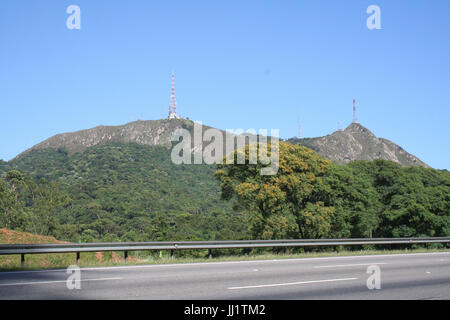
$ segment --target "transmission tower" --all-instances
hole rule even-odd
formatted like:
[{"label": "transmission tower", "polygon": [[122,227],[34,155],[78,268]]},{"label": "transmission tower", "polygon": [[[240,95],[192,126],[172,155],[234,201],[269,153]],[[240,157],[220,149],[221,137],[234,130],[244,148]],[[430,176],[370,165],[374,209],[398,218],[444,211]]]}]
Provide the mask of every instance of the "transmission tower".
[{"label": "transmission tower", "polygon": [[357,100],[353,99],[353,123],[358,123],[356,112],[356,101]]},{"label": "transmission tower", "polygon": [[173,72],[172,73],[172,83],[170,100],[169,107],[169,112],[168,119],[178,119],[179,117],[177,113],[176,107],[175,88],[175,76]]}]

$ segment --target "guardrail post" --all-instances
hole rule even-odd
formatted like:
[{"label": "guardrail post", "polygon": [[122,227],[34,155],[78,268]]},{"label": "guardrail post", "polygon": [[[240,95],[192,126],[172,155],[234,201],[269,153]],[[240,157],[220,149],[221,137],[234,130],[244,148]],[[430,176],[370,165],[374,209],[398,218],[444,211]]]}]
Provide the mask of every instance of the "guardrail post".
[{"label": "guardrail post", "polygon": [[76,252],[76,265],[79,265],[80,263],[80,252]]},{"label": "guardrail post", "polygon": [[128,261],[128,251],[124,251],[124,258],[126,264]]},{"label": "guardrail post", "polygon": [[174,250],[170,250],[170,259],[173,259],[174,257]]},{"label": "guardrail post", "polygon": [[21,254],[21,267],[24,267],[25,265],[25,254]]},{"label": "guardrail post", "polygon": [[212,257],[212,250],[210,249],[208,249],[208,258],[211,259]]}]

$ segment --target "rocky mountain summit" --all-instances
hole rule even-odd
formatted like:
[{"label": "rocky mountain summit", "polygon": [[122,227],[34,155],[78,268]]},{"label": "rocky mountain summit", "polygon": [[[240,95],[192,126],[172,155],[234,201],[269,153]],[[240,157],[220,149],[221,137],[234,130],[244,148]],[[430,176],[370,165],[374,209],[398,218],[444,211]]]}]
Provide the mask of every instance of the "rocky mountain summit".
[{"label": "rocky mountain summit", "polygon": [[408,153],[404,149],[392,142],[386,139],[376,137],[370,130],[358,123],[352,123],[344,130],[340,130],[323,137],[298,139],[294,138],[287,140],[292,143],[299,143],[314,150],[319,154],[339,164],[345,164],[357,160],[371,160],[380,159],[389,160],[405,166],[417,166],[430,167],[416,157]]},{"label": "rocky mountain summit", "polygon": [[22,153],[23,154],[31,150],[53,148],[53,149],[64,148],[70,154],[83,151],[91,146],[102,145],[111,142],[120,142],[124,143],[133,142],[150,146],[161,145],[170,146],[172,133],[179,128],[184,128],[191,131],[193,127],[193,122],[187,119],[179,119],[148,120],[144,121],[140,120],[117,126],[99,126],[89,129],[73,132],[58,134],[36,145]]},{"label": "rocky mountain summit", "polygon": [[[90,147],[115,142],[125,143],[132,142],[152,146],[161,145],[170,147],[172,133],[179,128],[183,128],[193,132],[194,122],[188,119],[171,119],[136,121],[118,126],[98,126],[90,129],[73,132],[58,134],[36,145],[22,153],[19,157],[29,151],[49,148],[56,149],[63,148],[70,154],[81,152]],[[389,160],[405,166],[429,166],[394,143],[386,139],[376,137],[373,133],[359,123],[353,123],[344,130],[340,130],[323,137],[298,139],[293,138],[286,141],[294,144],[299,143],[315,151],[319,154],[339,164],[345,164],[355,160],[371,160],[380,159]],[[204,130],[212,127],[203,126]]]}]

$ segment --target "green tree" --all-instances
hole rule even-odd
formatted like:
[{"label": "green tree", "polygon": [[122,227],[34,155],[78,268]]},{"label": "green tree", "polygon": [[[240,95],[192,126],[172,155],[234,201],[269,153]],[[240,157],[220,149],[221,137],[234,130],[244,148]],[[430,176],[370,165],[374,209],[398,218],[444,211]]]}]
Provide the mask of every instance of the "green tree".
[{"label": "green tree", "polygon": [[[321,237],[327,234],[331,227],[330,222],[334,209],[323,203],[325,187],[322,178],[331,162],[320,157],[313,151],[302,146],[279,142],[279,169],[277,174],[272,176],[264,176],[260,174],[261,164],[248,164],[251,148],[266,147],[266,145],[248,145],[242,150],[235,151],[233,155],[236,163],[239,152],[243,153],[247,160],[246,164],[227,164],[219,165],[215,175],[221,182],[222,198],[228,200],[236,198],[235,209],[245,211],[253,237],[263,239]],[[273,147],[269,144],[269,150]]]},{"label": "green tree", "polygon": [[331,237],[341,238],[356,237],[371,237],[375,235],[379,225],[379,216],[382,210],[382,206],[379,200],[379,195],[373,184],[373,180],[369,174],[370,170],[366,171],[361,168],[362,165],[373,166],[369,161],[362,163],[355,163],[345,166],[333,164],[327,172],[323,182],[326,184],[328,199],[327,203],[335,208],[335,214],[333,218]]},{"label": "green tree", "polygon": [[29,221],[31,230],[36,234],[47,235],[51,235],[57,224],[56,216],[57,212],[70,203],[70,199],[67,193],[61,189],[60,184],[56,182],[49,182],[42,178],[39,184],[30,181],[28,186],[31,194],[32,208],[29,215]]},{"label": "green tree", "polygon": [[24,217],[26,213],[25,205],[22,198],[22,192],[26,185],[24,177],[19,170],[8,171],[4,179],[0,179],[0,220],[3,227],[8,228],[20,228],[23,224]]},{"label": "green tree", "polygon": [[17,215],[20,209],[20,204],[17,200],[17,198],[5,181],[0,180],[0,222],[2,227],[6,228],[10,228],[14,227],[14,223],[17,217]]}]

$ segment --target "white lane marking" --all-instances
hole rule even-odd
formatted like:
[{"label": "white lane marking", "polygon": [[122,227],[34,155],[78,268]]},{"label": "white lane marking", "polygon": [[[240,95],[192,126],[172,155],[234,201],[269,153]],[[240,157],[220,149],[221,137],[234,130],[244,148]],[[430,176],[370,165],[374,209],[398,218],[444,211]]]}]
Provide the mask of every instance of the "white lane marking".
[{"label": "white lane marking", "polygon": [[[232,261],[210,262],[186,263],[162,264],[145,265],[123,266],[95,267],[89,267],[81,268],[81,271],[92,271],[130,269],[165,267],[201,266],[205,266],[223,264],[238,264],[261,263],[284,262],[292,262],[333,260],[371,258],[376,258],[385,257],[390,258],[410,256],[437,255],[450,255],[450,252],[434,252],[432,253],[416,253],[396,254],[374,255],[345,256],[331,257],[296,258],[277,259],[267,260],[252,260]],[[66,272],[66,269],[51,269],[49,270],[41,270],[19,271],[12,271],[0,272],[0,275],[26,273],[36,273],[59,272]]]},{"label": "white lane marking", "polygon": [[[8,283],[4,284],[0,284],[0,286],[12,286],[31,285],[48,284],[61,283],[65,283],[68,281],[66,280],[57,280],[53,281],[44,281],[28,282]],[[122,278],[115,277],[113,278],[108,278],[88,279],[84,279],[78,280],[82,282],[91,281],[102,281],[117,280],[121,280]]]},{"label": "white lane marking", "polygon": [[296,285],[307,284],[317,283],[332,282],[358,280],[358,278],[344,278],[340,279],[334,279],[320,280],[304,281],[298,282],[282,283],[274,284],[254,285],[250,286],[232,287],[227,288],[230,290],[244,289],[257,288],[271,287],[282,286]]},{"label": "white lane marking", "polygon": [[382,262],[380,263],[374,262],[372,263],[368,263],[354,264],[336,265],[329,265],[315,266],[312,268],[326,268],[343,267],[348,267],[359,266],[376,265],[385,265],[389,263]]}]

